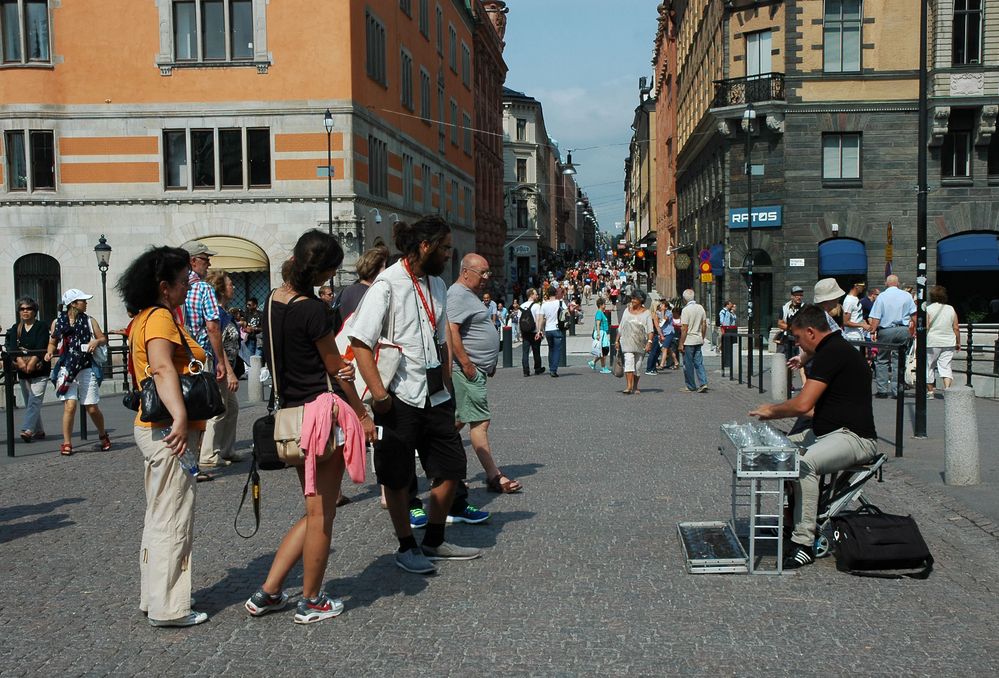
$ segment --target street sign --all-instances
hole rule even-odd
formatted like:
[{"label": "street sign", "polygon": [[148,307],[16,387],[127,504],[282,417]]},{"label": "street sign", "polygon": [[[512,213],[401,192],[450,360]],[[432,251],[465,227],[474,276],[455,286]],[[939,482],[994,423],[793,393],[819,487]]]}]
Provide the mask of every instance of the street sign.
[{"label": "street sign", "polygon": [[703,283],[709,283],[713,282],[713,276],[710,262],[702,260],[699,265],[700,277],[700,281]]},{"label": "street sign", "polygon": [[674,265],[676,270],[684,270],[688,269],[691,265],[691,260],[689,255],[685,253],[679,253],[674,259]]},{"label": "street sign", "polygon": [[531,247],[528,245],[516,245],[514,248],[515,255],[522,256],[531,255]]},{"label": "street sign", "polygon": [[790,258],[789,261],[789,267],[805,267],[805,258]]},{"label": "street sign", "polygon": [[700,262],[706,262],[710,261],[710,257],[711,255],[710,250],[706,249],[702,249],[699,253],[698,258]]},{"label": "street sign", "polygon": [[713,283],[713,273],[702,273],[700,276],[700,282],[705,283]]}]

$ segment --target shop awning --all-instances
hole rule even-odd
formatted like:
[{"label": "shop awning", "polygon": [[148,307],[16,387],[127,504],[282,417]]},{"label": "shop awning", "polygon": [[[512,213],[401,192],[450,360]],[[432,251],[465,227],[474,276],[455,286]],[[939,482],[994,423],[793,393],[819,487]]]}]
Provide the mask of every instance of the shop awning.
[{"label": "shop awning", "polygon": [[937,246],[937,271],[980,271],[999,270],[999,234],[993,233],[967,233],[954,236],[938,241]]},{"label": "shop awning", "polygon": [[261,248],[248,240],[229,236],[209,236],[197,239],[210,249],[218,253],[211,258],[211,267],[232,273],[243,272],[269,271],[269,259]]},{"label": "shop awning", "polygon": [[864,242],[851,238],[834,238],[819,243],[818,252],[818,274],[822,277],[845,275],[868,275],[868,261]]},{"label": "shop awning", "polygon": [[716,244],[709,247],[710,255],[710,263],[713,276],[724,276],[724,244]]}]

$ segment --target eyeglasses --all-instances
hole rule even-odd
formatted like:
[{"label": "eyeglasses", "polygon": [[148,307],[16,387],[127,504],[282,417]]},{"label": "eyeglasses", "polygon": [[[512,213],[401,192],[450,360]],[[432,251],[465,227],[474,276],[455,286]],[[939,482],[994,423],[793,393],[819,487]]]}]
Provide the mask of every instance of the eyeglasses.
[{"label": "eyeglasses", "polygon": [[34,312],[36,309],[32,307],[20,307],[19,310],[21,312]]},{"label": "eyeglasses", "polygon": [[472,268],[466,268],[463,270],[467,270],[477,274],[484,279],[489,279],[492,274],[489,270],[482,271]]}]

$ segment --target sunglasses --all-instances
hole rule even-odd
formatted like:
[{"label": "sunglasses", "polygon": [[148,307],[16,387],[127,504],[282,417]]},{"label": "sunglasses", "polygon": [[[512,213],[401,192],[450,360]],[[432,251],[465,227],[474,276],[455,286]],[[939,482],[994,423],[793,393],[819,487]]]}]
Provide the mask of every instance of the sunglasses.
[{"label": "sunglasses", "polygon": [[20,307],[19,310],[20,312],[24,312],[28,311],[32,312],[36,311],[36,309],[32,307]]}]

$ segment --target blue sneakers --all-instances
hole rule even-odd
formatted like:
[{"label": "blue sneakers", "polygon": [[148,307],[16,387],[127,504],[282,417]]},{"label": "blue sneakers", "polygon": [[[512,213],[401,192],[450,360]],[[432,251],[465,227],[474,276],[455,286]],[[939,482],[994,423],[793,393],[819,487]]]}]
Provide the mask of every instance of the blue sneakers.
[{"label": "blue sneakers", "polygon": [[449,514],[446,518],[446,524],[462,523],[473,524],[479,524],[487,521],[490,517],[490,513],[483,511],[472,505],[468,504],[460,514],[454,515]]},{"label": "blue sneakers", "polygon": [[422,507],[418,508],[411,508],[409,512],[411,528],[416,529],[421,528],[425,528],[428,522],[428,516],[424,509]]}]

